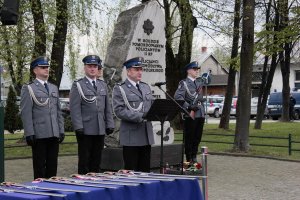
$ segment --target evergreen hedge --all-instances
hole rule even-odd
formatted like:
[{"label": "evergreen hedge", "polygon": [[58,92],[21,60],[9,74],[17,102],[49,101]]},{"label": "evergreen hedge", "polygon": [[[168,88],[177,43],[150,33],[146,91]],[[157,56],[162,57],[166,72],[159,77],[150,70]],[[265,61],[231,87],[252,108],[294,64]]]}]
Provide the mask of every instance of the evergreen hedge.
[{"label": "evergreen hedge", "polygon": [[14,133],[17,130],[21,130],[23,126],[22,127],[22,122],[20,116],[19,107],[17,104],[17,97],[14,88],[11,86],[10,85],[6,103],[4,121],[4,129],[10,132],[10,133]]}]

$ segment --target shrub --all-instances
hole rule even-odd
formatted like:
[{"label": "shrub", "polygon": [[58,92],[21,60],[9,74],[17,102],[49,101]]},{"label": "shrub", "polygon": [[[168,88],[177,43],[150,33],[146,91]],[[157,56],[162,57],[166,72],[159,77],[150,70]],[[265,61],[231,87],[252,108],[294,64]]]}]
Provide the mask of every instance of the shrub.
[{"label": "shrub", "polygon": [[16,102],[17,100],[16,94],[13,87],[11,85],[9,88],[8,96],[6,102],[5,112],[4,121],[4,129],[5,129],[11,133],[14,133],[14,131],[19,129],[20,125],[18,124],[22,123],[20,121],[19,108]]},{"label": "shrub", "polygon": [[65,132],[73,132],[73,128],[71,119],[70,115],[65,115],[64,118],[64,126]]}]

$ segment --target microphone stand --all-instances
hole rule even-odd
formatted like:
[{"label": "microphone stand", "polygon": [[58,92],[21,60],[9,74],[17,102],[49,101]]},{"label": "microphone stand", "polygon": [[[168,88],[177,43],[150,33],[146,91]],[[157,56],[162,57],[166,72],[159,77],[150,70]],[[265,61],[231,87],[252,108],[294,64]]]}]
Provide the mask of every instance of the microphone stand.
[{"label": "microphone stand", "polygon": [[189,116],[189,112],[177,102],[174,98],[161,88],[161,85],[157,85],[158,88],[165,93],[167,97],[173,101],[175,104],[176,102],[176,104],[180,109],[182,111]]},{"label": "microphone stand", "polygon": [[205,114],[205,118],[206,124],[208,123],[208,119],[207,108],[208,110],[207,106],[208,108],[207,95],[207,87],[209,80],[208,81],[211,71],[210,69],[207,73],[206,77],[201,77],[203,82],[205,83],[205,92],[206,100],[205,109],[206,113]]},{"label": "microphone stand", "polygon": [[[175,103],[176,103],[176,104],[180,109],[182,111],[186,114],[188,115],[186,116],[190,116],[190,113],[177,102],[174,98],[161,88],[161,85],[157,85],[158,88],[170,99]],[[185,143],[185,134],[183,133],[182,149],[181,156],[181,175],[183,175],[183,169],[184,155],[185,145],[184,147]],[[163,135],[163,131],[161,134]]]}]

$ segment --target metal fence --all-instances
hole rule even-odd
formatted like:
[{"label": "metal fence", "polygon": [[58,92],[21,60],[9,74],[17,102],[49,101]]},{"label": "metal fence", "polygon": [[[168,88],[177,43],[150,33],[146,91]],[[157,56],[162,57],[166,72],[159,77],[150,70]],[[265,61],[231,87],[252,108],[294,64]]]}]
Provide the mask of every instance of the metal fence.
[{"label": "metal fence", "polygon": [[[25,139],[26,138],[7,138],[3,140],[6,141],[20,141],[24,140],[24,142],[19,144],[14,144],[4,145],[4,148],[11,148],[26,147],[30,147],[26,144]],[[67,142],[63,141],[65,142],[61,143],[61,145],[72,144],[76,144],[77,146],[77,142],[76,141],[72,142]],[[75,135],[73,134],[66,134],[65,137],[75,137]]]},{"label": "metal fence", "polygon": [[[273,147],[283,148],[287,148],[288,150],[288,154],[291,155],[293,151],[297,152],[296,151],[300,152],[300,149],[294,148],[293,149],[293,144],[300,144],[300,141],[297,141],[293,139],[292,134],[288,134],[288,136],[286,137],[267,136],[254,136],[250,135],[249,138],[271,139],[278,140],[286,140],[286,145],[282,145],[266,144],[250,143],[251,146]],[[234,144],[233,142],[229,142],[217,140],[202,140],[201,142],[213,143],[228,144]],[[218,134],[211,133],[207,134],[204,135],[210,136],[209,135],[213,136],[222,137],[233,137],[236,135],[232,134]],[[182,141],[182,139],[177,139],[174,141]],[[176,133],[174,134],[181,135],[182,135],[182,133]]]},{"label": "metal fence", "polygon": [[[292,156],[292,152],[300,152],[300,149],[296,148],[293,147],[294,144],[300,144],[300,141],[294,140],[292,134],[288,134],[288,136],[286,137],[266,136],[254,136],[250,135],[249,138],[271,139],[276,140],[286,140],[286,145],[265,144],[252,143],[250,142],[251,147],[252,146],[272,147],[283,148],[287,148],[288,150],[288,154]],[[202,140],[202,142],[212,143],[229,144],[235,144],[232,142],[230,142],[218,140]],[[21,144],[5,145],[4,144],[4,148],[11,148],[28,147],[26,143],[25,142]],[[233,137],[236,135],[232,134],[219,134],[209,133],[211,134],[204,134],[207,136],[228,137]],[[15,141],[22,140],[22,138],[6,138],[8,139],[4,139],[4,141]],[[73,144],[77,145],[77,141],[71,142],[65,142],[65,141],[61,144],[64,145],[69,144]],[[75,135],[73,134],[66,134],[66,137],[75,137]],[[175,141],[182,141],[182,139],[175,139]],[[177,132],[176,135],[181,135],[183,134]]]}]

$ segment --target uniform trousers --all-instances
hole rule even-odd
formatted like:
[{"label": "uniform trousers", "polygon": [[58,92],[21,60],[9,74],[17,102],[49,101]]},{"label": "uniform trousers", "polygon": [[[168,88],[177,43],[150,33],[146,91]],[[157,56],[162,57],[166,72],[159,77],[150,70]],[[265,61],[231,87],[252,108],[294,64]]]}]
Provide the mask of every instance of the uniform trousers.
[{"label": "uniform trousers", "polygon": [[34,179],[41,178],[49,178],[55,176],[56,176],[57,172],[58,154],[59,150],[59,141],[57,137],[52,137],[50,138],[38,139],[37,138],[36,143],[32,148],[32,157],[33,163]]},{"label": "uniform trousers", "polygon": [[145,172],[150,172],[150,165],[151,149],[151,145],[147,145],[145,146],[123,146],[123,152],[124,168],[128,170],[131,170]]},{"label": "uniform trousers", "polygon": [[191,118],[185,118],[184,123],[185,151],[187,161],[189,161],[192,159],[196,159],[196,158],[198,151],[198,147],[201,141],[203,129],[205,118],[195,118],[194,120]]},{"label": "uniform trousers", "polygon": [[91,172],[99,173],[100,169],[101,159],[103,147],[104,147],[104,135],[92,135],[76,134],[76,137],[78,145],[78,173],[81,174],[85,174]]}]

